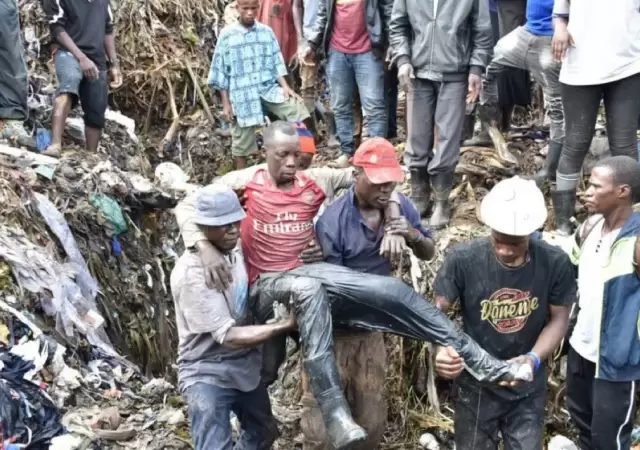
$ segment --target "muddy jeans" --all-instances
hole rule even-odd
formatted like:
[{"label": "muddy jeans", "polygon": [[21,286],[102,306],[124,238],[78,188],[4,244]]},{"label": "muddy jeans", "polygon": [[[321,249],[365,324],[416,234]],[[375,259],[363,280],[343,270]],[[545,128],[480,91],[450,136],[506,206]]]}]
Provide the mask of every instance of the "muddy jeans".
[{"label": "muddy jeans", "polygon": [[458,382],[456,386],[455,411],[454,422],[455,445],[457,450],[498,450],[500,440],[499,433],[501,433],[505,450],[542,450],[543,442],[544,416],[547,392],[546,388],[518,400],[506,400],[487,389],[474,385]]},{"label": "muddy jeans", "polygon": [[[332,351],[332,323],[340,327],[392,333],[417,340],[452,346],[465,360],[468,367],[476,372],[477,377],[487,381],[494,381],[511,372],[514,367],[491,356],[460,330],[440,311],[432,304],[399,279],[371,274],[363,274],[344,267],[326,263],[315,263],[302,266],[287,272],[262,274],[251,286],[251,299],[258,321],[262,323],[273,317],[273,302],[288,304],[295,309],[302,343],[303,358],[310,361]],[[278,338],[263,344],[263,374],[270,380],[277,379],[277,369],[284,359],[284,338]],[[275,362],[269,358],[279,358]]]},{"label": "muddy jeans", "polygon": [[481,104],[498,105],[498,79],[500,74],[511,68],[527,69],[542,87],[550,121],[550,141],[562,144],[564,137],[564,117],[559,77],[561,64],[555,61],[551,52],[551,44],[552,36],[537,36],[527,31],[524,26],[520,26],[499,40],[494,49],[494,57],[487,69],[483,84],[481,99]]},{"label": "muddy jeans", "polygon": [[[412,79],[407,97],[407,143],[404,158],[405,165],[410,169],[421,169],[428,168],[429,174],[434,175],[445,173],[452,173],[457,165],[460,154],[460,144],[466,107],[467,81],[439,82],[416,78]],[[433,152],[435,138],[434,131],[437,136],[437,152]]]},{"label": "muddy jeans", "polygon": [[556,177],[558,191],[572,190],[577,187],[581,170],[592,141],[601,100],[604,99],[607,134],[612,156],[623,155],[637,159],[637,140],[636,136],[637,118],[640,113],[640,73],[620,80],[600,85],[573,86],[565,84],[561,85],[566,127],[566,135]]},{"label": "muddy jeans", "polygon": [[[244,392],[234,389],[227,389],[204,383],[197,383],[186,388],[183,394],[187,403],[191,424],[192,437],[196,450],[268,450],[278,436],[278,431],[276,421],[272,414],[269,396],[265,387],[260,384],[254,391]],[[236,415],[241,425],[241,433],[239,441],[233,446],[230,418],[231,411]]]},{"label": "muddy jeans", "polygon": [[612,382],[595,378],[595,364],[581,357],[571,346],[567,358],[566,405],[572,419],[579,432],[579,444],[581,450],[629,450],[631,443],[631,434],[636,413],[636,397],[637,385],[636,381],[628,382]]},{"label": "muddy jeans", "polygon": [[[368,439],[357,447],[365,450],[377,448],[384,434],[387,414],[387,404],[383,395],[385,382],[386,350],[382,333],[372,332],[358,332],[338,330],[334,334],[334,353],[339,369],[342,386],[355,421],[367,431]],[[322,414],[313,396],[306,372],[302,371],[302,404],[303,408],[300,425],[303,436],[303,450],[329,450],[333,448],[328,439]]]}]

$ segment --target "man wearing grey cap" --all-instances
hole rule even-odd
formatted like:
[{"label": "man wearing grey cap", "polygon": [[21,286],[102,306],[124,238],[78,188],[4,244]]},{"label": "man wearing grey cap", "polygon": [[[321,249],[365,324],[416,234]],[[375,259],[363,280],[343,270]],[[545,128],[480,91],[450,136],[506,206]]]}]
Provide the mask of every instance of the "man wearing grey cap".
[{"label": "man wearing grey cap", "polygon": [[275,323],[264,325],[255,325],[248,303],[248,278],[241,249],[237,245],[240,233],[238,224],[246,216],[236,195],[230,188],[219,185],[211,185],[200,190],[197,197],[194,220],[210,243],[223,254],[233,274],[233,281],[222,293],[206,287],[204,263],[195,251],[187,250],[179,259],[171,275],[171,289],[174,299],[179,340],[179,381],[180,389],[188,404],[195,450],[229,450],[233,448],[230,418],[231,410],[239,419],[242,430],[235,448],[258,450],[270,448],[278,434],[266,388],[260,381],[262,357],[260,344],[273,337],[293,330],[296,326],[294,315]]}]

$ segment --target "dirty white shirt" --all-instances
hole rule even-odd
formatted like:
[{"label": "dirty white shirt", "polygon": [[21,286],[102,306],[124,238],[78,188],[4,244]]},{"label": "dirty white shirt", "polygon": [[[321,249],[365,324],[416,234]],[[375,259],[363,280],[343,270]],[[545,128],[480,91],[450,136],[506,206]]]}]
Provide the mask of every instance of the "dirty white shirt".
[{"label": "dirty white shirt", "polygon": [[594,0],[555,0],[553,15],[569,18],[568,29],[575,42],[575,47],[569,48],[563,61],[560,76],[560,82],[570,85],[597,85],[616,81],[640,73],[640,0],[616,0],[612,1]]},{"label": "dirty white shirt", "polygon": [[262,358],[260,348],[242,349],[228,349],[221,345],[231,327],[252,324],[252,319],[248,305],[248,278],[241,250],[237,248],[225,256],[232,269],[232,285],[223,293],[208,288],[205,282],[204,267],[200,257],[197,253],[187,250],[178,260],[171,274],[170,283],[175,306],[177,327],[179,337],[178,374],[181,391],[198,382],[200,382],[247,392],[254,390],[259,383]]},{"label": "dirty white shirt", "polygon": [[579,303],[579,311],[576,324],[570,339],[570,343],[574,350],[585,359],[594,363],[597,362],[605,281],[602,269],[607,265],[611,248],[621,229],[614,230],[604,235],[602,233],[604,220],[600,220],[588,234],[581,248],[578,275]]}]

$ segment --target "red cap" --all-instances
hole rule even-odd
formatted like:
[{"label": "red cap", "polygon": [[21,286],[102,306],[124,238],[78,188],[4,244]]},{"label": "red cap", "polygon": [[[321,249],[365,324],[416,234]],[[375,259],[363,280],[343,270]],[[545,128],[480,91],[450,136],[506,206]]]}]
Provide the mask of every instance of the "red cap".
[{"label": "red cap", "polygon": [[390,142],[383,138],[379,137],[375,137],[367,140],[357,149],[351,161],[354,166],[362,167],[366,175],[373,184],[380,184],[392,182],[403,182],[405,174],[397,159],[395,148]]}]

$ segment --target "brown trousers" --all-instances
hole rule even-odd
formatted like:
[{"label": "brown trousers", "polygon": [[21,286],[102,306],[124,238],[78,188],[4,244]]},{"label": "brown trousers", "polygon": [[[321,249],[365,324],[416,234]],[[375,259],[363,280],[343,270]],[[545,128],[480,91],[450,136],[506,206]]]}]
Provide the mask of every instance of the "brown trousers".
[{"label": "brown trousers", "polygon": [[[387,415],[387,402],[383,395],[384,389],[386,361],[386,351],[382,332],[344,332],[336,331],[334,335],[334,351],[340,374],[343,389],[355,421],[367,431],[368,439],[359,446],[357,450],[373,450],[377,448],[384,433]],[[311,391],[307,374],[302,370],[302,404],[303,408],[300,425],[304,437],[302,450],[332,450],[333,447],[327,438],[323,418]]]}]

